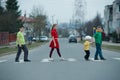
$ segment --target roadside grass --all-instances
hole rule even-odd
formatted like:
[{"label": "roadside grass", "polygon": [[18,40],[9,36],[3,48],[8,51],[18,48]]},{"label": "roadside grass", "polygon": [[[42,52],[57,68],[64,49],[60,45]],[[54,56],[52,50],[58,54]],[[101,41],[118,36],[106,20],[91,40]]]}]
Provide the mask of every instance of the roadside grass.
[{"label": "roadside grass", "polygon": [[[0,49],[0,56],[2,56],[15,53],[17,52],[17,46],[15,45],[13,46],[9,46],[1,48]],[[42,42],[39,41],[35,42],[30,45],[27,44],[27,46],[29,50],[37,47],[43,45],[41,44],[45,44],[47,42]]]},{"label": "roadside grass", "polygon": [[[116,45],[103,44],[102,43],[102,48],[108,50],[119,52],[120,52],[120,46]],[[85,41],[80,41],[81,44],[85,43],[83,42]],[[93,47],[95,47],[95,44],[90,45]]]},{"label": "roadside grass", "polygon": [[107,44],[109,45],[106,44],[103,44],[102,47],[103,49],[107,49],[108,50],[120,52],[120,46],[111,45]]}]

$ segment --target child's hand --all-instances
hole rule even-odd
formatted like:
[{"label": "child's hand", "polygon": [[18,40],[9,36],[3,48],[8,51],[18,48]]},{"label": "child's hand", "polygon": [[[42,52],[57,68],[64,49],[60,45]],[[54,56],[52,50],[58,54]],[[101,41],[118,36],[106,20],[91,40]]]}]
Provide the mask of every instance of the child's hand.
[{"label": "child's hand", "polygon": [[94,42],[89,42],[93,45],[94,45]]}]

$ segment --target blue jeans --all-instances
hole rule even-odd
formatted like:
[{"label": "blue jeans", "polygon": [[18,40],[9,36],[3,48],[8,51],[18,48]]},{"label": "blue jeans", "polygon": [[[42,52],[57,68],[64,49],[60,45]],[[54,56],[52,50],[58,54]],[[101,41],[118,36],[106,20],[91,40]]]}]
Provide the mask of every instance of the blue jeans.
[{"label": "blue jeans", "polygon": [[103,58],[101,46],[99,43],[96,43],[96,50],[95,57],[93,58],[98,59],[98,54],[101,60],[102,58],[103,60],[104,56]]}]

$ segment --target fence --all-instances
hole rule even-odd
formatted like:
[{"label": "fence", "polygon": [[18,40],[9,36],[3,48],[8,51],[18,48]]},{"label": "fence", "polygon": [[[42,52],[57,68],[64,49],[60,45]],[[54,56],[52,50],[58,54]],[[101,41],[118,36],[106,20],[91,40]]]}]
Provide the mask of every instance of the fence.
[{"label": "fence", "polygon": [[16,41],[16,34],[12,33],[14,34],[9,34],[9,42],[13,42]]},{"label": "fence", "polygon": [[16,40],[16,34],[10,34],[7,32],[0,32],[0,47],[2,45],[6,45],[10,43],[11,42],[17,41]]}]

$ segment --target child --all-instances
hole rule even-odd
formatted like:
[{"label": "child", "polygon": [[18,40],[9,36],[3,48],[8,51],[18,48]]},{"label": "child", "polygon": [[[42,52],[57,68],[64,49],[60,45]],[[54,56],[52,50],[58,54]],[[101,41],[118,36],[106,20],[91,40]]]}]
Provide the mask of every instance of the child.
[{"label": "child", "polygon": [[85,39],[84,46],[84,50],[86,54],[84,57],[86,61],[87,60],[88,62],[90,54],[90,49],[89,51],[90,47],[91,39],[93,39],[89,36],[86,36]]}]

